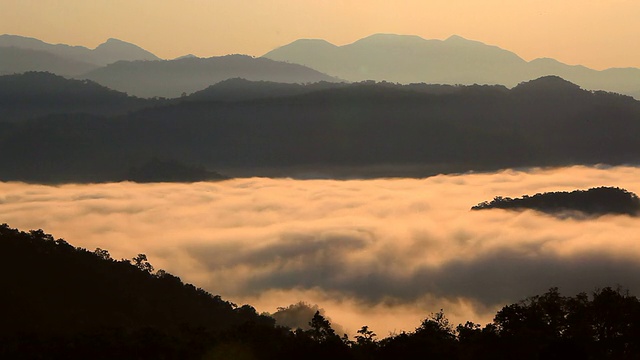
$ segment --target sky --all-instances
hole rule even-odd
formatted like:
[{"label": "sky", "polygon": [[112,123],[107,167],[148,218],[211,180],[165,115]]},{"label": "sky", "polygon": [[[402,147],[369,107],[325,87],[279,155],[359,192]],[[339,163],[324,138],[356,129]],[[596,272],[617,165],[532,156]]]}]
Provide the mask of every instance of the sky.
[{"label": "sky", "polygon": [[0,32],[38,38],[46,42],[95,47],[109,38],[116,38],[137,44],[163,58],[173,58],[191,53],[203,57],[238,53],[258,56],[300,38],[321,38],[337,45],[344,45],[375,33],[388,33],[416,35],[429,39],[445,39],[453,34],[511,50],[526,60],[548,56],[569,64],[580,64],[597,69],[616,67],[640,67],[640,48],[637,44],[640,34],[640,1],[628,0],[358,0],[133,0],[0,0]]},{"label": "sky", "polygon": [[145,184],[124,183],[50,186],[18,183],[0,183],[0,220],[20,230],[41,229],[76,246],[92,250],[98,247],[109,250],[115,259],[130,258],[144,252],[156,269],[164,269],[235,304],[251,304],[263,313],[303,301],[324,308],[327,316],[351,334],[365,324],[382,337],[392,332],[413,331],[425,317],[442,309],[454,324],[472,321],[485,325],[502,306],[544,292],[555,285],[567,296],[619,284],[629,288],[632,294],[640,295],[640,218],[621,215],[590,219],[558,218],[530,211],[516,212],[501,210],[470,211],[471,206],[499,195],[513,197],[549,191],[584,189],[599,186],[618,186],[639,194],[640,169],[627,167],[597,168],[577,167],[460,175],[440,175],[424,179],[328,180],[303,180],[251,178],[189,184],[169,183]]}]

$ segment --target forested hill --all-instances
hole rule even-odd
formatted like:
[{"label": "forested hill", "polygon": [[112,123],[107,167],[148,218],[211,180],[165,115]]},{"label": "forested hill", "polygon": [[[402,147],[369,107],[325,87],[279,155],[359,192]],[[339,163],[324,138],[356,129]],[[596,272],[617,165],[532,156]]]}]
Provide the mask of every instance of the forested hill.
[{"label": "forested hill", "polygon": [[75,247],[40,230],[22,232],[3,224],[0,228],[0,289],[0,359],[155,359],[349,359],[409,359],[426,358],[439,360],[488,359],[634,359],[640,357],[640,300],[621,289],[604,288],[589,295],[581,293],[571,297],[562,296],[556,287],[548,292],[502,308],[491,323],[484,326],[468,321],[455,327],[441,311],[426,317],[416,329],[379,338],[374,331],[365,325],[351,338],[335,333],[330,322],[317,312],[309,320],[309,330],[293,330],[275,326],[272,318],[260,315],[249,305],[238,307],[161,270],[155,271],[144,254],[139,254],[131,260],[114,260],[104,248],[91,251]]},{"label": "forested hill", "polygon": [[0,280],[0,305],[2,320],[0,324],[0,357],[4,352],[26,358],[57,358],[61,355],[68,359],[109,358],[196,358],[202,355],[202,346],[213,344],[220,333],[233,331],[246,324],[273,328],[274,320],[257,314],[251,306],[239,307],[192,285],[183,283],[179,278],[162,270],[155,271],[144,254],[139,254],[131,260],[113,260],[106,250],[98,249],[91,251],[75,247],[42,231],[22,232],[0,224],[0,271],[5,275]]},{"label": "forested hill", "polygon": [[525,195],[520,198],[496,197],[491,201],[486,201],[472,207],[472,210],[501,209],[521,210],[530,209],[555,215],[565,215],[571,212],[577,212],[587,215],[596,216],[610,214],[623,214],[637,217],[640,213],[640,200],[637,195],[624,189],[613,187],[599,187],[586,190],[576,190],[569,192],[553,192],[539,193],[532,196]]},{"label": "forested hill", "polygon": [[176,104],[152,107],[105,120],[86,115],[58,115],[12,124],[0,124],[0,159],[5,165],[0,170],[1,180],[54,181],[111,181],[125,178],[131,167],[138,167],[154,158],[176,161],[216,171],[229,176],[295,176],[309,172],[331,177],[372,177],[367,168],[384,168],[373,176],[425,176],[437,173],[533,166],[557,166],[579,164],[640,164],[640,146],[636,134],[640,133],[640,102],[630,97],[610,93],[586,91],[557,77],[544,77],[508,89],[502,86],[443,86],[418,84],[404,86],[387,83],[364,82],[289,96],[273,96],[236,101],[191,101],[184,99]]}]

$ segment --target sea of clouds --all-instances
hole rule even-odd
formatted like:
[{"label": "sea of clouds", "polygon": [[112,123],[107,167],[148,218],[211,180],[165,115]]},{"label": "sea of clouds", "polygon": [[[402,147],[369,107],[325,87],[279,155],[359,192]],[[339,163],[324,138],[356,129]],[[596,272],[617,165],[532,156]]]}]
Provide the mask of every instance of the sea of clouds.
[{"label": "sea of clouds", "polygon": [[364,324],[383,336],[393,332],[413,330],[426,316],[442,309],[455,324],[469,320],[486,324],[501,306],[543,292],[556,285],[565,295],[621,284],[640,296],[640,219],[628,216],[606,216],[588,219],[570,218],[562,219],[530,211],[518,212],[500,210],[470,211],[471,206],[499,195],[512,197],[549,191],[584,189],[597,186],[618,186],[634,192],[640,191],[640,168],[628,167],[598,168],[574,167],[554,169],[510,170],[494,173],[434,176],[425,179],[327,180],[306,180],[251,178],[218,182],[137,184],[128,182],[103,184],[46,186],[20,183],[0,183],[0,222],[24,230],[40,228],[79,247],[108,249],[114,258],[131,258],[145,252],[153,265],[235,303],[254,305],[258,311],[275,312],[277,308],[303,301],[325,308],[326,314],[352,334]]}]

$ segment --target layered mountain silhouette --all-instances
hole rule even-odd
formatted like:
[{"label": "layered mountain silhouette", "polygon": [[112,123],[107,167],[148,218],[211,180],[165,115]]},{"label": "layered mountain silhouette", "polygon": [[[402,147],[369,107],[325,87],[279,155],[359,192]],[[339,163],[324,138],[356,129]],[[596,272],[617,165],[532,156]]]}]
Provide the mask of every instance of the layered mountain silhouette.
[{"label": "layered mountain silhouette", "polygon": [[176,97],[203,89],[218,82],[232,78],[243,78],[256,81],[268,81],[284,83],[303,83],[324,81],[336,83],[337,79],[301,65],[285,63],[264,58],[255,58],[244,55],[228,55],[219,57],[205,58],[189,57],[176,60],[160,61],[148,61],[118,62],[92,71],[81,76],[111,88],[141,97]]},{"label": "layered mountain silhouette", "polygon": [[0,36],[0,75],[34,71],[47,71],[60,75],[92,80],[108,87],[140,97],[175,97],[201,90],[222,80],[238,77],[254,80],[295,83],[304,83],[322,81],[334,82],[338,79],[355,82],[368,80],[398,82],[403,84],[418,83],[447,84],[499,84],[511,87],[521,82],[547,75],[556,75],[575,83],[585,89],[611,91],[640,98],[640,68],[615,68],[599,71],[576,65],[567,65],[553,59],[541,58],[527,62],[512,52],[455,35],[445,40],[429,40],[416,36],[384,34],[376,34],[344,46],[336,46],[323,40],[302,39],[264,54],[264,58],[306,66],[312,69],[281,66],[280,70],[266,63],[247,64],[249,57],[236,55],[203,59],[189,54],[167,62],[138,46],[112,38],[94,49],[62,44],[49,44],[37,39],[7,34]]},{"label": "layered mountain silhouette", "polygon": [[85,62],[64,58],[45,51],[12,47],[0,47],[0,75],[4,75],[32,71],[46,71],[61,75],[70,76],[82,74],[98,67],[97,65]]},{"label": "layered mountain silhouette", "polygon": [[0,160],[5,165],[0,170],[0,179],[45,182],[76,181],[114,181],[128,179],[132,168],[142,168],[154,158],[186,164],[208,171],[217,171],[228,176],[320,176],[337,178],[391,176],[426,176],[434,174],[532,166],[558,166],[578,164],[640,164],[640,147],[636,134],[640,133],[640,102],[626,96],[603,92],[590,92],[558,77],[551,76],[520,84],[512,89],[501,86],[402,85],[370,82],[349,84],[293,86],[235,80],[221,85],[238,84],[247,91],[214,94],[198,98],[185,97],[172,103],[150,101],[150,107],[107,119],[88,113],[63,114],[57,113],[31,120],[0,124]]},{"label": "layered mountain silhouette", "polygon": [[[72,46],[64,44],[49,44],[37,39],[14,35],[0,35],[0,54],[10,54],[15,61],[5,63],[5,61],[0,62],[0,71],[6,74],[27,71],[47,71],[62,75],[72,76],[82,74],[90,70],[118,61],[155,60],[160,60],[157,56],[135,45],[116,39],[109,39],[104,43],[93,49],[80,46]],[[11,52],[5,48],[14,48]],[[22,50],[20,53],[15,48]]]},{"label": "layered mountain silhouette", "polygon": [[547,75],[556,75],[573,82],[586,89],[611,91],[634,96],[640,95],[640,68],[610,69],[599,71],[580,66],[567,65],[552,59],[538,59],[528,62],[513,53],[503,49],[476,41],[468,40],[458,36],[453,36],[445,40],[429,40],[416,36],[384,34],[376,34],[344,46],[336,46],[323,40],[298,40],[267,53],[263,57],[305,65],[331,75],[350,81],[374,80],[407,83],[419,82],[449,84],[500,84],[511,87],[521,82]]}]

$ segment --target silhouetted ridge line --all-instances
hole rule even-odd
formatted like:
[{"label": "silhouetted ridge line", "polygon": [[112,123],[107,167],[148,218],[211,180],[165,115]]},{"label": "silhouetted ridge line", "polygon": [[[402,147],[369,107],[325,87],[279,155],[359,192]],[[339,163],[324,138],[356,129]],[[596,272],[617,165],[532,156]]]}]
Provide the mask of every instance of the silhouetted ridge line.
[{"label": "silhouetted ridge line", "polygon": [[549,75],[559,76],[590,90],[604,90],[636,96],[640,93],[640,68],[615,68],[599,71],[582,66],[567,65],[552,59],[537,59],[527,62],[514,53],[500,48],[454,35],[443,41],[423,38],[411,35],[375,34],[346,45],[336,46],[321,40],[299,40],[266,53],[263,57],[305,65],[327,74],[351,81],[373,80],[406,83],[418,82],[448,84],[501,84],[511,88],[521,82]]},{"label": "silhouetted ridge line", "polygon": [[[122,60],[130,61],[141,60],[160,60],[157,56],[139,47],[139,46],[116,39],[111,38],[98,46],[94,49],[90,49],[82,46],[72,46],[64,44],[50,44],[37,39],[14,35],[5,34],[0,36],[0,46],[10,46],[25,49],[43,51],[65,59],[79,62],[88,63],[97,66],[104,66],[111,63]],[[31,70],[41,70],[39,69],[28,69]]]},{"label": "silhouetted ridge line", "polygon": [[257,314],[253,308],[247,305],[239,307],[190,284],[185,284],[177,277],[162,270],[155,271],[144,254],[139,254],[131,260],[114,260],[103,248],[92,251],[72,246],[62,239],[56,239],[40,230],[22,232],[2,224],[0,228],[0,271],[11,276],[3,276],[0,282],[4,294],[0,298],[2,317],[0,324],[0,355],[29,359],[42,357],[75,359],[86,358],[200,358],[204,350],[218,342],[220,333],[234,331],[248,323],[273,329],[274,319]]},{"label": "silhouetted ridge line", "polygon": [[472,207],[472,210],[482,210],[495,208],[516,210],[531,209],[547,213],[563,215],[568,212],[575,211],[588,215],[622,214],[636,216],[640,215],[640,200],[637,195],[624,189],[613,187],[599,187],[586,190],[576,190],[569,192],[556,192],[538,193],[532,196],[525,195],[520,198],[513,198],[497,196],[491,201],[486,201]]},{"label": "silhouetted ridge line", "polygon": [[221,81],[233,78],[243,78],[256,81],[268,81],[284,83],[305,83],[325,81],[337,83],[338,79],[301,65],[276,61],[264,58],[256,58],[238,54],[207,58],[187,57],[174,60],[152,61],[120,61],[89,72],[80,77],[87,78],[114,89],[142,97],[176,97],[189,94],[206,88]]}]

